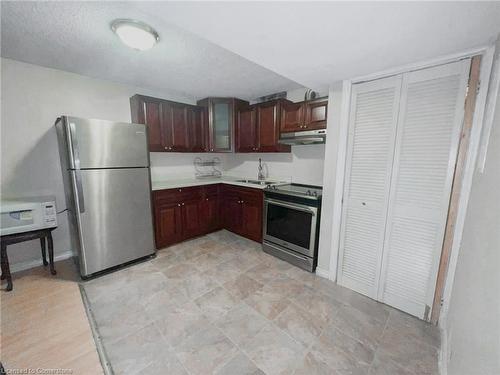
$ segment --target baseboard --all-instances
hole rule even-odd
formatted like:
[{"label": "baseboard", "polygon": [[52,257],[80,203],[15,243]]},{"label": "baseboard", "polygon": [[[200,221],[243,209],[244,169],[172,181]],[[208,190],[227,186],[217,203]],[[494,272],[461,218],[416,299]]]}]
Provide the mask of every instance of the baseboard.
[{"label": "baseboard", "polygon": [[[42,261],[41,257],[35,260],[29,260],[21,262],[20,262],[10,265],[10,269],[11,273],[13,273],[25,270],[43,265],[43,261]],[[73,256],[73,252],[69,250],[62,253],[58,254],[54,256],[54,261],[59,261],[71,258]]]},{"label": "baseboard", "polygon": [[330,272],[327,270],[323,269],[319,267],[317,267],[315,273],[319,276],[328,279],[330,279]]}]

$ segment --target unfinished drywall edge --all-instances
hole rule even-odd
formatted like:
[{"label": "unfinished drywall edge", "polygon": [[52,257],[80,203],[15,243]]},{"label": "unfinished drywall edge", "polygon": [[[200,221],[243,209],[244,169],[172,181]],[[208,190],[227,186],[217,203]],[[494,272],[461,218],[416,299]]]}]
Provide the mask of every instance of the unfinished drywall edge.
[{"label": "unfinished drywall edge", "polygon": [[487,96],[494,54],[494,46],[491,46],[482,52],[483,57],[481,67],[480,78],[481,86],[476,100],[476,104],[471,134],[468,157],[464,170],[462,186],[462,192],[458,206],[455,229],[446,278],[442,300],[442,306],[438,324],[441,328],[446,329],[446,318],[448,314],[453,285],[458,258],[465,222],[468,204],[471,192],[476,163],[478,154],[482,129]]},{"label": "unfinished drywall edge", "polygon": [[484,171],[488,148],[491,130],[492,130],[496,106],[497,102],[496,98],[500,91],[500,35],[499,33],[495,45],[495,50],[493,58],[491,77],[490,75],[489,90],[486,99],[486,106],[484,118],[483,130],[481,136],[477,166],[479,172],[483,173]]}]

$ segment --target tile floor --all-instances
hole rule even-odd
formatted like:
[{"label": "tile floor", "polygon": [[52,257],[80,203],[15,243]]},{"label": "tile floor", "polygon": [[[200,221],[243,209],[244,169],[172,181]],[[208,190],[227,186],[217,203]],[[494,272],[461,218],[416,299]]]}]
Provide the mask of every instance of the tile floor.
[{"label": "tile floor", "polygon": [[303,271],[262,252],[260,245],[225,231],[221,231],[159,251],[156,259],[83,283],[107,354],[115,374],[189,374],[194,375],[221,374],[270,374],[348,374],[355,375],[396,374],[413,375],[438,374],[437,355],[440,334],[436,328],[312,274]]}]

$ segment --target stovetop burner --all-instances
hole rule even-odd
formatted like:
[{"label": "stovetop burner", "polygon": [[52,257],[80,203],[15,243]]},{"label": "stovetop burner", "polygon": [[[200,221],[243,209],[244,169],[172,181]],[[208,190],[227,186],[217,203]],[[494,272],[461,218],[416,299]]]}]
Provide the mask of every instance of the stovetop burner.
[{"label": "stovetop burner", "polygon": [[266,190],[271,191],[277,193],[281,193],[283,194],[296,196],[305,197],[312,199],[320,199],[322,195],[322,187],[318,186],[311,185],[307,185],[291,183],[292,184],[276,185],[267,186]]}]

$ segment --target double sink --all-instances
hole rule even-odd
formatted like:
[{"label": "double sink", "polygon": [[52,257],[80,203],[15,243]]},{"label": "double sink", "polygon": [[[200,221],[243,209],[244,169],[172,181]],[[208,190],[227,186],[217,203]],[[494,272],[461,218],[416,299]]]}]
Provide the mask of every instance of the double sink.
[{"label": "double sink", "polygon": [[242,179],[240,180],[236,180],[236,182],[246,183],[258,185],[269,185],[276,184],[276,182],[269,181],[251,180],[246,179]]}]

